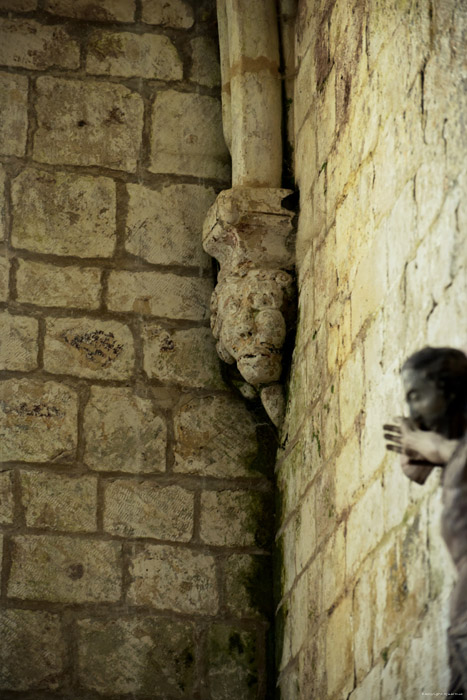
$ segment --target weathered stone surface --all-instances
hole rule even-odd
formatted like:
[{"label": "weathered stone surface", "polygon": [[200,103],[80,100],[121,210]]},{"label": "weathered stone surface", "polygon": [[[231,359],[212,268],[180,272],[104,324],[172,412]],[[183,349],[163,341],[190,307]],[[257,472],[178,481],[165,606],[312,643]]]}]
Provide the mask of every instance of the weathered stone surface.
[{"label": "weathered stone surface", "polygon": [[137,396],[129,389],[122,388],[92,387],[90,398],[85,410],[84,423],[86,437],[85,458],[86,464],[95,470],[110,471],[122,471],[136,473],[160,472],[165,470],[166,431],[165,421],[155,413],[154,407],[150,400]]},{"label": "weathered stone surface", "polygon": [[128,184],[129,200],[125,246],[127,251],[152,263],[171,265],[183,265],[209,267],[211,262],[207,254],[202,250],[201,233],[204,220],[207,211],[215,199],[214,189],[196,185],[184,184],[166,186],[159,191],[151,190],[141,185]]},{"label": "weathered stone surface", "polygon": [[37,82],[37,113],[38,127],[34,140],[34,158],[40,162],[79,165],[96,165],[118,170],[135,171],[141,142],[143,119],[143,103],[141,97],[123,86],[107,82],[66,80],[49,77],[40,77]]},{"label": "weathered stone surface", "polygon": [[189,549],[158,545],[147,545],[136,548],[131,560],[130,573],[132,580],[128,594],[128,602],[139,605],[149,605],[161,609],[166,609],[189,614],[193,613],[216,614],[218,607],[218,593],[217,589],[215,559],[209,555]]},{"label": "weathered stone surface", "polygon": [[[167,620],[163,618],[147,617],[106,621],[89,619],[78,621],[79,636],[78,646],[79,668],[79,677],[83,686],[106,694],[128,694],[152,696],[157,688],[158,694],[167,694],[171,697],[186,697],[193,692],[195,655],[194,633],[193,626],[189,623]],[[102,653],[105,648],[106,663],[102,663]]]},{"label": "weathered stone surface", "polygon": [[134,18],[135,4],[135,0],[99,0],[99,2],[91,2],[88,0],[45,0],[45,9],[52,14],[91,21],[107,21],[132,22]]},{"label": "weathered stone surface", "polygon": [[130,311],[167,318],[193,320],[203,320],[209,317],[209,303],[212,287],[210,280],[180,276],[173,274],[148,271],[140,272],[114,271],[110,273],[108,285],[108,305],[111,310],[120,311]]},{"label": "weathered stone surface", "polygon": [[13,522],[14,512],[13,481],[12,482],[13,473],[10,471],[0,471],[0,524],[9,524]]},{"label": "weathered stone surface", "polygon": [[77,477],[68,477],[62,474],[55,474],[47,472],[30,472],[22,471],[21,476],[22,502],[27,526],[31,527],[78,532],[91,532],[96,530],[97,486],[97,478],[89,476]]},{"label": "weathered stone surface", "polygon": [[229,178],[229,156],[222,132],[220,101],[212,97],[189,93],[183,93],[172,90],[168,90],[157,95],[154,101],[152,113],[151,146],[151,158],[149,170],[155,173],[169,173],[189,175],[199,177],[225,179]]},{"label": "weathered stone surface", "polygon": [[47,371],[58,374],[67,373],[82,377],[105,379],[124,379],[130,376],[133,370],[134,358],[133,337],[128,327],[115,321],[104,321],[93,319],[59,318],[47,320],[44,354],[44,366]]},{"label": "weathered stone surface", "polygon": [[58,459],[75,452],[77,439],[77,394],[67,387],[54,382],[38,382],[25,379],[11,379],[0,384],[0,461],[18,460],[31,461],[45,461]]},{"label": "weathered stone surface", "polygon": [[13,610],[5,609],[0,614],[0,689],[17,691],[33,689],[50,690],[56,690],[58,686],[58,676],[62,673],[65,662],[65,644],[62,638],[61,621],[59,616],[48,612],[27,610]]},{"label": "weathered stone surface", "polygon": [[4,169],[0,164],[0,240],[4,240],[5,236],[5,229],[6,221],[5,223],[6,209],[5,205],[6,203],[6,195],[5,190],[6,174]]},{"label": "weathered stone surface", "polygon": [[218,50],[216,43],[210,37],[196,37],[190,42],[192,53],[192,62],[190,74],[190,80],[209,87],[214,87],[220,85],[221,79]]},{"label": "weathered stone surface", "polygon": [[191,539],[193,530],[194,500],[194,494],[177,486],[162,487],[150,482],[138,482],[131,480],[117,480],[106,485],[105,492],[104,529],[111,534],[127,537],[142,537],[172,540],[186,542]]},{"label": "weathered stone surface", "polygon": [[149,24],[153,24],[182,29],[190,28],[194,22],[194,14],[193,10],[185,0],[168,0],[162,3],[157,0],[143,0],[143,8],[142,15],[143,21]]},{"label": "weathered stone surface", "polygon": [[6,301],[8,296],[9,278],[9,263],[8,259],[4,257],[0,257],[0,301]]},{"label": "weathered stone surface", "polygon": [[9,66],[26,68],[36,70],[43,70],[53,67],[73,69],[79,67],[80,55],[79,44],[71,38],[67,31],[62,26],[55,26],[43,25],[31,20],[10,20],[0,19],[0,63]]},{"label": "weathered stone surface", "polygon": [[93,34],[88,45],[88,52],[86,64],[86,71],[92,74],[128,77],[141,77],[150,79],[169,80],[181,80],[183,76],[183,65],[176,48],[168,37],[162,35],[144,34],[135,34],[127,32],[116,32],[100,31]]},{"label": "weathered stone surface", "polygon": [[0,154],[7,155],[22,156],[25,152],[28,120],[27,113],[28,87],[28,79],[23,76],[1,73],[0,76]]},{"label": "weathered stone surface", "polygon": [[37,319],[21,316],[10,315],[7,311],[0,313],[0,323],[2,328],[2,332],[0,336],[0,369],[26,371],[34,369],[37,365],[37,358],[38,348],[37,344],[38,336],[38,323]]},{"label": "weathered stone surface", "polygon": [[14,180],[12,186],[13,219],[12,230],[12,242],[15,247],[28,249],[36,252],[63,255],[72,255],[82,257],[108,257],[112,255],[115,245],[115,229],[116,203],[115,184],[110,178],[71,175],[67,173],[53,173],[27,169]]},{"label": "weathered stone surface", "polygon": [[37,0],[0,0],[0,10],[11,10],[17,12],[26,12],[31,11],[36,9],[37,5]]},{"label": "weathered stone surface", "polygon": [[204,491],[201,495],[201,521],[200,532],[202,540],[208,544],[223,546],[265,546],[272,535],[268,530],[265,515],[265,502],[263,494],[236,490],[223,490],[221,491]]},{"label": "weathered stone surface", "polygon": [[121,548],[119,544],[88,539],[84,540],[61,536],[17,536],[13,542],[13,559],[8,588],[8,596],[28,600],[39,600],[68,603],[114,602],[121,597]]},{"label": "weathered stone surface", "polygon": [[257,641],[254,633],[223,624],[216,624],[211,627],[208,634],[208,682],[212,697],[218,700],[229,700],[234,697],[251,700],[258,696],[258,680]]},{"label": "weathered stone surface", "polygon": [[342,695],[347,696],[353,686],[353,676],[352,672],[353,664],[352,621],[352,602],[347,598],[340,603],[331,616],[326,636],[326,647],[327,651],[326,664],[329,696],[338,689],[342,689]]},{"label": "weathered stone surface", "polygon": [[258,452],[255,422],[240,399],[230,396],[220,396],[198,397],[183,403],[174,416],[175,443],[175,471],[179,472],[199,474],[205,476],[232,477],[257,475],[254,462]]},{"label": "weathered stone surface", "polygon": [[191,387],[223,388],[223,384],[220,372],[219,362],[215,350],[214,342],[210,330],[204,328],[184,330],[168,330],[159,325],[147,324],[144,329],[144,369],[150,377],[165,382],[179,384]]},{"label": "weathered stone surface", "polygon": [[272,608],[272,593],[270,589],[270,583],[272,575],[272,563],[269,556],[233,555],[227,560],[225,567],[226,595],[227,605],[230,612],[235,615],[241,617],[247,616],[270,615]]},{"label": "weathered stone surface", "polygon": [[74,266],[60,267],[44,263],[25,260],[20,260],[16,275],[17,293],[17,298],[19,302],[43,306],[58,307],[73,307],[85,309],[94,309],[99,306],[100,298],[100,287],[101,271],[96,268],[81,268]]}]

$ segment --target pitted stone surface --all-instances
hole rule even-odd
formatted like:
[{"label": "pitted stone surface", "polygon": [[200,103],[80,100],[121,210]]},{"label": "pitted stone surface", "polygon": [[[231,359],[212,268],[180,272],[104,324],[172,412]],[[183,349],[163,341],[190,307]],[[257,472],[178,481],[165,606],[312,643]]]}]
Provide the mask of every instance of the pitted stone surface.
[{"label": "pitted stone surface", "polygon": [[254,468],[253,462],[257,454],[258,448],[255,423],[242,402],[230,396],[214,396],[194,398],[182,405],[174,415],[175,445],[175,471],[180,472],[227,478],[258,475]]},{"label": "pitted stone surface", "polygon": [[245,700],[253,700],[258,697],[257,652],[257,640],[255,634],[245,630],[224,624],[215,624],[208,631],[208,683],[212,696],[219,700],[229,700],[234,697],[241,698]]},{"label": "pitted stone surface", "polygon": [[13,472],[6,470],[8,471],[0,471],[0,524],[9,524],[13,523],[14,513],[13,480],[12,482]]},{"label": "pitted stone surface", "polygon": [[59,172],[55,173],[27,169],[14,180],[12,186],[13,219],[12,230],[12,243],[16,247],[43,253],[84,257],[109,257],[113,252],[115,245],[115,233],[116,201],[115,184],[111,179],[103,177],[79,176]]},{"label": "pitted stone surface", "polygon": [[6,200],[5,186],[6,178],[6,174],[4,169],[0,164],[0,240],[4,240],[5,236],[5,224],[6,206],[5,208]]},{"label": "pitted stone surface", "polygon": [[127,537],[139,537],[186,542],[191,539],[193,530],[194,494],[177,486],[162,487],[150,482],[138,482],[131,480],[117,480],[106,484],[105,493],[104,529],[111,534]]},{"label": "pitted stone surface", "polygon": [[[111,620],[86,619],[78,622],[79,639],[78,644],[79,668],[79,677],[83,686],[101,693],[142,695],[151,696],[156,688],[158,692],[177,698],[193,692],[195,655],[194,629],[190,623],[168,620],[152,616],[126,618]],[[102,648],[106,649],[106,663],[102,663]]]},{"label": "pitted stone surface", "polygon": [[12,315],[6,312],[0,312],[0,323],[2,330],[0,337],[0,369],[23,371],[29,371],[37,367],[38,342],[38,323],[37,319],[16,315]]},{"label": "pitted stone surface", "polygon": [[126,311],[168,318],[192,320],[205,320],[209,314],[209,302],[212,289],[208,280],[204,279],[181,276],[169,273],[115,271],[110,273],[108,285],[108,305],[111,310]]},{"label": "pitted stone surface", "polygon": [[260,532],[261,522],[264,518],[263,512],[265,504],[263,494],[229,489],[220,491],[204,491],[201,496],[201,524],[200,531],[201,539],[207,544],[223,546],[262,546],[266,544]]},{"label": "pitted stone surface", "polygon": [[143,336],[144,350],[144,368],[150,378],[154,378],[164,382],[183,385],[191,387],[223,388],[224,384],[221,377],[219,363],[215,350],[214,341],[209,329],[199,328],[184,330],[168,330],[157,324],[147,324],[144,328]]},{"label": "pitted stone surface", "polygon": [[135,34],[127,32],[116,32],[101,31],[93,34],[88,45],[88,54],[86,64],[86,71],[91,74],[130,77],[136,76],[150,79],[169,80],[181,80],[183,76],[183,65],[176,48],[168,37],[162,35],[144,34]]},{"label": "pitted stone surface", "polygon": [[57,374],[65,373],[83,377],[103,379],[125,379],[131,375],[134,363],[133,336],[128,326],[115,321],[104,321],[88,318],[59,318],[47,320],[44,354],[44,366],[46,371]]},{"label": "pitted stone surface", "polygon": [[0,383],[0,461],[18,460],[31,461],[47,461],[65,457],[75,452],[77,439],[77,396],[75,392],[64,385],[49,381],[44,383],[25,379],[12,379]]},{"label": "pitted stone surface", "polygon": [[28,121],[27,112],[28,88],[28,79],[24,76],[0,73],[0,154],[7,155],[22,156],[25,152],[27,133],[27,125]]},{"label": "pitted stone surface", "polygon": [[175,548],[163,545],[137,546],[131,559],[130,574],[132,581],[128,594],[129,603],[139,605],[147,605],[160,609],[170,609],[177,612],[190,614],[194,613],[215,614],[218,609],[218,598],[215,561],[214,556],[184,548]]},{"label": "pitted stone surface", "polygon": [[127,221],[125,246],[127,251],[152,263],[171,265],[183,265],[209,267],[211,263],[207,254],[203,251],[200,234],[207,211],[215,199],[214,189],[198,185],[184,184],[171,185],[164,187],[159,191],[151,190],[141,185],[128,184],[127,188],[129,195],[129,207]]},{"label": "pitted stone surface", "polygon": [[47,529],[78,532],[91,532],[96,530],[97,486],[97,478],[90,476],[72,477],[46,472],[29,472],[23,471],[21,475],[22,502],[27,526]]},{"label": "pitted stone surface", "polygon": [[94,165],[131,172],[135,171],[141,142],[143,121],[143,102],[140,96],[121,85],[106,82],[66,80],[49,77],[40,77],[37,82],[37,113],[38,127],[34,140],[34,158],[40,162],[79,165]]},{"label": "pitted stone surface", "polygon": [[160,25],[180,29],[186,29],[191,27],[194,22],[194,15],[193,10],[185,0],[166,0],[163,4],[158,0],[143,0],[143,6],[142,14],[143,22],[150,24]]},{"label": "pitted stone surface", "polygon": [[61,307],[74,307],[84,309],[96,309],[99,305],[101,271],[97,268],[82,268],[74,266],[59,267],[54,265],[26,260],[20,260],[16,275],[17,291],[18,302],[34,304],[38,306]]},{"label": "pitted stone surface", "polygon": [[154,173],[170,173],[209,178],[228,179],[230,170],[229,157],[222,132],[220,102],[214,97],[168,90],[157,95],[153,104],[151,138],[151,161],[148,169]]},{"label": "pitted stone surface", "polygon": [[52,14],[91,21],[95,21],[110,22],[114,21],[123,22],[132,22],[134,18],[135,4],[135,0],[99,0],[99,2],[90,2],[90,0],[45,0],[45,9]]},{"label": "pitted stone surface", "polygon": [[13,539],[13,558],[8,590],[8,596],[28,600],[39,600],[68,603],[112,602],[119,600],[121,593],[121,547],[118,543],[58,536],[53,537],[42,536],[18,536]]},{"label": "pitted stone surface", "polygon": [[192,59],[192,65],[190,75],[190,80],[197,83],[210,87],[214,87],[220,85],[221,79],[218,50],[216,43],[210,37],[196,37],[191,41]]},{"label": "pitted stone surface", "polygon": [[8,297],[9,279],[9,263],[8,259],[4,257],[0,257],[0,301],[6,301]]},{"label": "pitted stone surface", "polygon": [[65,645],[62,635],[62,628],[60,616],[46,612],[33,610],[14,610],[6,609],[0,612],[0,628],[2,632],[0,636],[0,689],[5,690],[21,691],[39,689],[56,690],[58,686],[58,677],[62,673],[65,663]]},{"label": "pitted stone surface", "polygon": [[44,70],[51,67],[57,67],[70,69],[79,68],[80,52],[78,43],[72,39],[66,30],[60,26],[43,25],[31,20],[8,20],[0,19],[0,63],[12,67],[19,67],[36,70]]},{"label": "pitted stone surface", "polygon": [[86,436],[85,463],[94,470],[111,471],[121,471],[135,473],[165,472],[166,444],[166,427],[164,419],[156,414],[150,400],[139,397],[130,390],[125,388],[93,387],[85,410],[84,423]]}]

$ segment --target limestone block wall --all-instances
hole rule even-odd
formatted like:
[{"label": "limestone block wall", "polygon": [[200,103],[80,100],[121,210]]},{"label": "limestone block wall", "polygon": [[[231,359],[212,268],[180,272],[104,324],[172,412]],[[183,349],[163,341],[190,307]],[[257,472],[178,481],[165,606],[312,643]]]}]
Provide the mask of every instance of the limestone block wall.
[{"label": "limestone block wall", "polygon": [[460,0],[438,2],[359,0],[299,0],[295,24],[294,154],[300,197],[297,252],[299,318],[286,417],[277,464],[281,514],[277,541],[282,560],[277,652],[282,700],[318,698],[362,700],[395,700],[446,691],[449,674],[445,636],[448,619],[447,605],[454,574],[439,533],[440,505],[439,474],[432,474],[424,487],[413,484],[402,475],[396,456],[385,453],[381,425],[404,410],[398,370],[406,356],[426,344],[465,347],[467,191],[467,151],[465,74],[467,63],[467,6]]},{"label": "limestone block wall", "polygon": [[270,605],[271,489],[266,448],[260,447],[258,421],[224,383],[209,326],[209,300],[213,286],[211,262],[201,247],[201,225],[218,192],[230,186],[230,161],[222,135],[215,2],[174,0],[0,0],[0,320],[0,544],[2,548],[0,596],[0,694],[3,699],[100,698],[202,699],[263,698],[266,692],[266,643]]}]

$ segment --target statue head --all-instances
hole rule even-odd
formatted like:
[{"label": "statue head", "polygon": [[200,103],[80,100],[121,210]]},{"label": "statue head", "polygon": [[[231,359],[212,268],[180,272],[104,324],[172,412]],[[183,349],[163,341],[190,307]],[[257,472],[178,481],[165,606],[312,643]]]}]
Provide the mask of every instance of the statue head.
[{"label": "statue head", "polygon": [[402,368],[402,377],[411,419],[416,427],[423,430],[432,430],[450,438],[460,437],[464,433],[467,416],[467,357],[462,351],[452,348],[436,348],[426,347],[412,355],[406,360]]}]

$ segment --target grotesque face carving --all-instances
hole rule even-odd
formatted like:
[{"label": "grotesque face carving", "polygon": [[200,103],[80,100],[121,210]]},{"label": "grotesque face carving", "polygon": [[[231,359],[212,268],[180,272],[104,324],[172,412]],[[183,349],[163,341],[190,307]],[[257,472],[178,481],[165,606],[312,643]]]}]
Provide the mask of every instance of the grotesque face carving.
[{"label": "grotesque face carving", "polygon": [[443,428],[448,412],[449,403],[446,397],[444,389],[432,378],[428,376],[426,371],[408,368],[402,371],[402,377],[406,398],[409,408],[410,416],[415,426],[420,429],[438,432],[443,432]]}]

